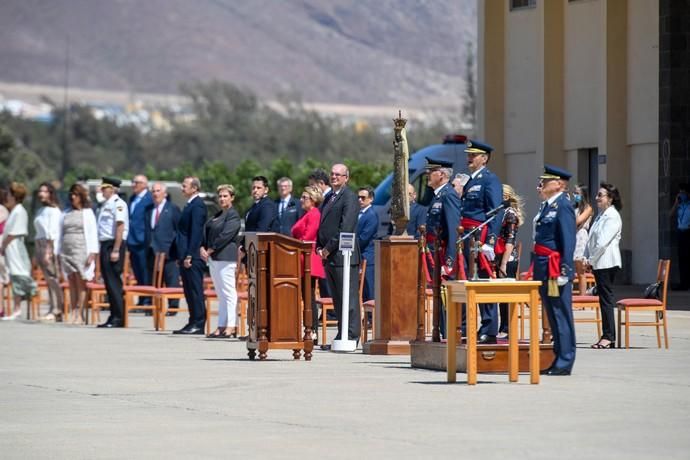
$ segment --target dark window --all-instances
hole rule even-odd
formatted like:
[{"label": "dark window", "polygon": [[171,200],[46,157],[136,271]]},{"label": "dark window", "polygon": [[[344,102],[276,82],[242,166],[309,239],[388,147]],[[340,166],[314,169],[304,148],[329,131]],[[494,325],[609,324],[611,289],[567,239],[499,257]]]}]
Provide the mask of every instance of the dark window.
[{"label": "dark window", "polygon": [[513,10],[523,9],[530,8],[535,8],[536,6],[536,0],[510,0],[510,9]]}]

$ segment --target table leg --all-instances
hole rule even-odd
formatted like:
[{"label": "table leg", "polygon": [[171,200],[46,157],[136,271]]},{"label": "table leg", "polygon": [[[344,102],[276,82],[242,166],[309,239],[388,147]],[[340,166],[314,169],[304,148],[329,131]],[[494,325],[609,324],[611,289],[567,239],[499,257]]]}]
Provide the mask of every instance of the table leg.
[{"label": "table leg", "polygon": [[[538,291],[536,287],[530,290],[530,340],[529,344],[530,356],[530,384],[538,384],[540,376],[540,352],[538,319],[539,313],[539,306]],[[542,316],[547,316],[543,313],[542,311]]]},{"label": "table leg", "polygon": [[519,361],[518,336],[517,334],[518,322],[517,314],[518,304],[510,303],[508,307],[509,309],[509,382],[518,382]]},{"label": "table leg", "polygon": [[467,334],[467,381],[468,385],[475,385],[477,382],[477,305],[475,299],[474,291],[470,289],[467,289],[467,302],[466,306],[467,312],[466,328]]},{"label": "table leg", "polygon": [[[447,304],[447,312],[448,316],[447,321],[448,326],[447,329],[447,382],[452,383],[456,382],[457,370],[456,347],[457,341],[457,331],[454,326],[455,324],[458,304],[450,300]],[[453,287],[449,287],[449,294],[448,298],[452,300],[452,293]]]}]

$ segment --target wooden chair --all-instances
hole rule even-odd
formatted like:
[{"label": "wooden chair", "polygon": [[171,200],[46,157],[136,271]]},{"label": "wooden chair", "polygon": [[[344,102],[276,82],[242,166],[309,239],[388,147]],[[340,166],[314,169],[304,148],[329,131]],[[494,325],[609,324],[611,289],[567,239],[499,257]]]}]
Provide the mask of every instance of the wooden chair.
[{"label": "wooden chair", "polygon": [[[670,260],[663,259],[658,261],[657,275],[656,279],[658,283],[661,283],[660,288],[662,293],[661,300],[650,298],[630,298],[622,299],[617,302],[618,314],[618,347],[621,348],[621,329],[624,324],[625,328],[625,348],[629,348],[631,326],[654,326],[656,330],[658,348],[661,348],[660,326],[664,328],[664,335],[665,349],[669,348],[666,307],[667,303],[667,298],[668,280],[670,268]],[[630,321],[630,311],[636,312],[639,311],[650,311],[654,313],[655,321]],[[626,318],[622,322],[622,315],[624,311]]]},{"label": "wooden chair", "polygon": [[327,317],[327,312],[334,310],[333,298],[329,297],[321,297],[320,294],[317,282],[315,303],[316,307],[321,309],[321,336],[320,345],[321,349],[327,349],[327,326],[337,326],[337,320],[329,320]]},{"label": "wooden chair", "polygon": [[[156,326],[156,330],[165,331],[166,316],[168,312],[188,312],[187,308],[179,306],[175,308],[168,307],[169,301],[175,299],[180,300],[185,299],[183,287],[170,287],[164,286],[164,269],[166,261],[166,254],[162,252],[156,254],[154,266],[154,281],[156,289],[154,296],[154,302],[158,312]],[[154,313],[154,322],[156,317]]]},{"label": "wooden chair", "polygon": [[[165,253],[157,253],[155,256],[153,274],[153,285],[123,284],[124,294],[123,319],[125,329],[129,326],[129,312],[132,310],[143,310],[152,312],[154,329],[158,330],[158,326],[159,322],[158,318],[160,311],[158,307],[158,300],[157,296],[159,289],[158,279],[160,278],[159,271],[162,272],[162,267],[160,265],[161,258],[164,265],[165,261]],[[135,297],[139,298],[144,297],[151,297],[152,301],[151,305],[137,305],[135,301]],[[126,277],[123,279],[127,280],[130,278]]]},{"label": "wooden chair", "polygon": [[583,261],[578,260],[574,262],[578,283],[578,293],[572,295],[572,309],[575,311],[585,311],[594,310],[595,317],[577,318],[573,319],[575,323],[595,323],[597,328],[597,340],[602,334],[602,324],[600,308],[600,301],[598,296],[594,295],[587,295],[588,282]]}]

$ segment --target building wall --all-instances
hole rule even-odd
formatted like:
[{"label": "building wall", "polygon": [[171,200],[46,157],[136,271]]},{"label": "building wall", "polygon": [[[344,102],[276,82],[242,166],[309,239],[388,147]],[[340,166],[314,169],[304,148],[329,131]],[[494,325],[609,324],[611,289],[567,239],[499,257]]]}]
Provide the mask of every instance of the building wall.
[{"label": "building wall", "polygon": [[[495,41],[483,51],[494,58],[504,56],[505,76],[502,101],[493,100],[494,121],[482,116],[479,108],[478,133],[491,133],[501,126],[494,120],[502,105],[504,181],[513,185],[526,200],[528,217],[535,215],[538,205],[535,190],[536,178],[545,159],[565,167],[576,174],[575,180],[587,182],[587,177],[577,177],[578,172],[585,173],[583,149],[596,148],[606,163],[598,166],[599,176],[592,185],[595,189],[600,179],[614,182],[623,192],[624,237],[622,244],[627,282],[645,283],[654,278],[659,249],[656,216],[659,210],[656,178],[658,174],[658,35],[659,0],[622,0],[612,3],[601,0],[570,1],[566,0],[537,0],[537,8],[509,11],[509,0],[505,0],[502,8],[486,8],[480,20],[493,25],[504,24],[504,39],[500,44]],[[523,245],[531,245],[531,225],[529,221],[519,235]],[[480,49],[489,42],[482,36],[490,31],[480,25]],[[479,90],[491,86],[480,81]],[[557,57],[562,47],[562,61]]]}]

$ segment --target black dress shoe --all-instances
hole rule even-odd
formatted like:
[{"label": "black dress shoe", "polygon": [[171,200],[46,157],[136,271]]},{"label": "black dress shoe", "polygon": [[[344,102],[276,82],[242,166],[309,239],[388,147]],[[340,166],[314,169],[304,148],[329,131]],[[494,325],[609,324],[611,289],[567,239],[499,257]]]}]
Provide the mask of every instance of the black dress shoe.
[{"label": "black dress shoe", "polygon": [[478,338],[478,344],[497,344],[497,340],[496,336],[492,336],[484,334]]},{"label": "black dress shoe", "polygon": [[121,328],[124,326],[123,325],[122,321],[116,320],[108,320],[108,321],[102,324],[97,326],[99,328]]},{"label": "black dress shoe", "polygon": [[182,328],[178,330],[173,331],[172,333],[175,334],[183,334],[192,327],[189,323]]},{"label": "black dress shoe", "polygon": [[548,374],[552,369],[552,367],[550,367],[540,371],[540,375],[548,375]]},{"label": "black dress shoe", "polygon": [[561,368],[554,367],[550,368],[546,374],[546,375],[557,376],[566,376],[571,375],[571,369],[565,368]]},{"label": "black dress shoe", "polygon": [[177,311],[167,311],[166,314],[166,316],[171,317],[171,316],[175,316],[177,315]]},{"label": "black dress shoe", "polygon": [[178,331],[176,331],[176,333],[184,335],[204,335],[205,333],[204,328],[202,327],[192,326],[188,328],[184,328]]}]

